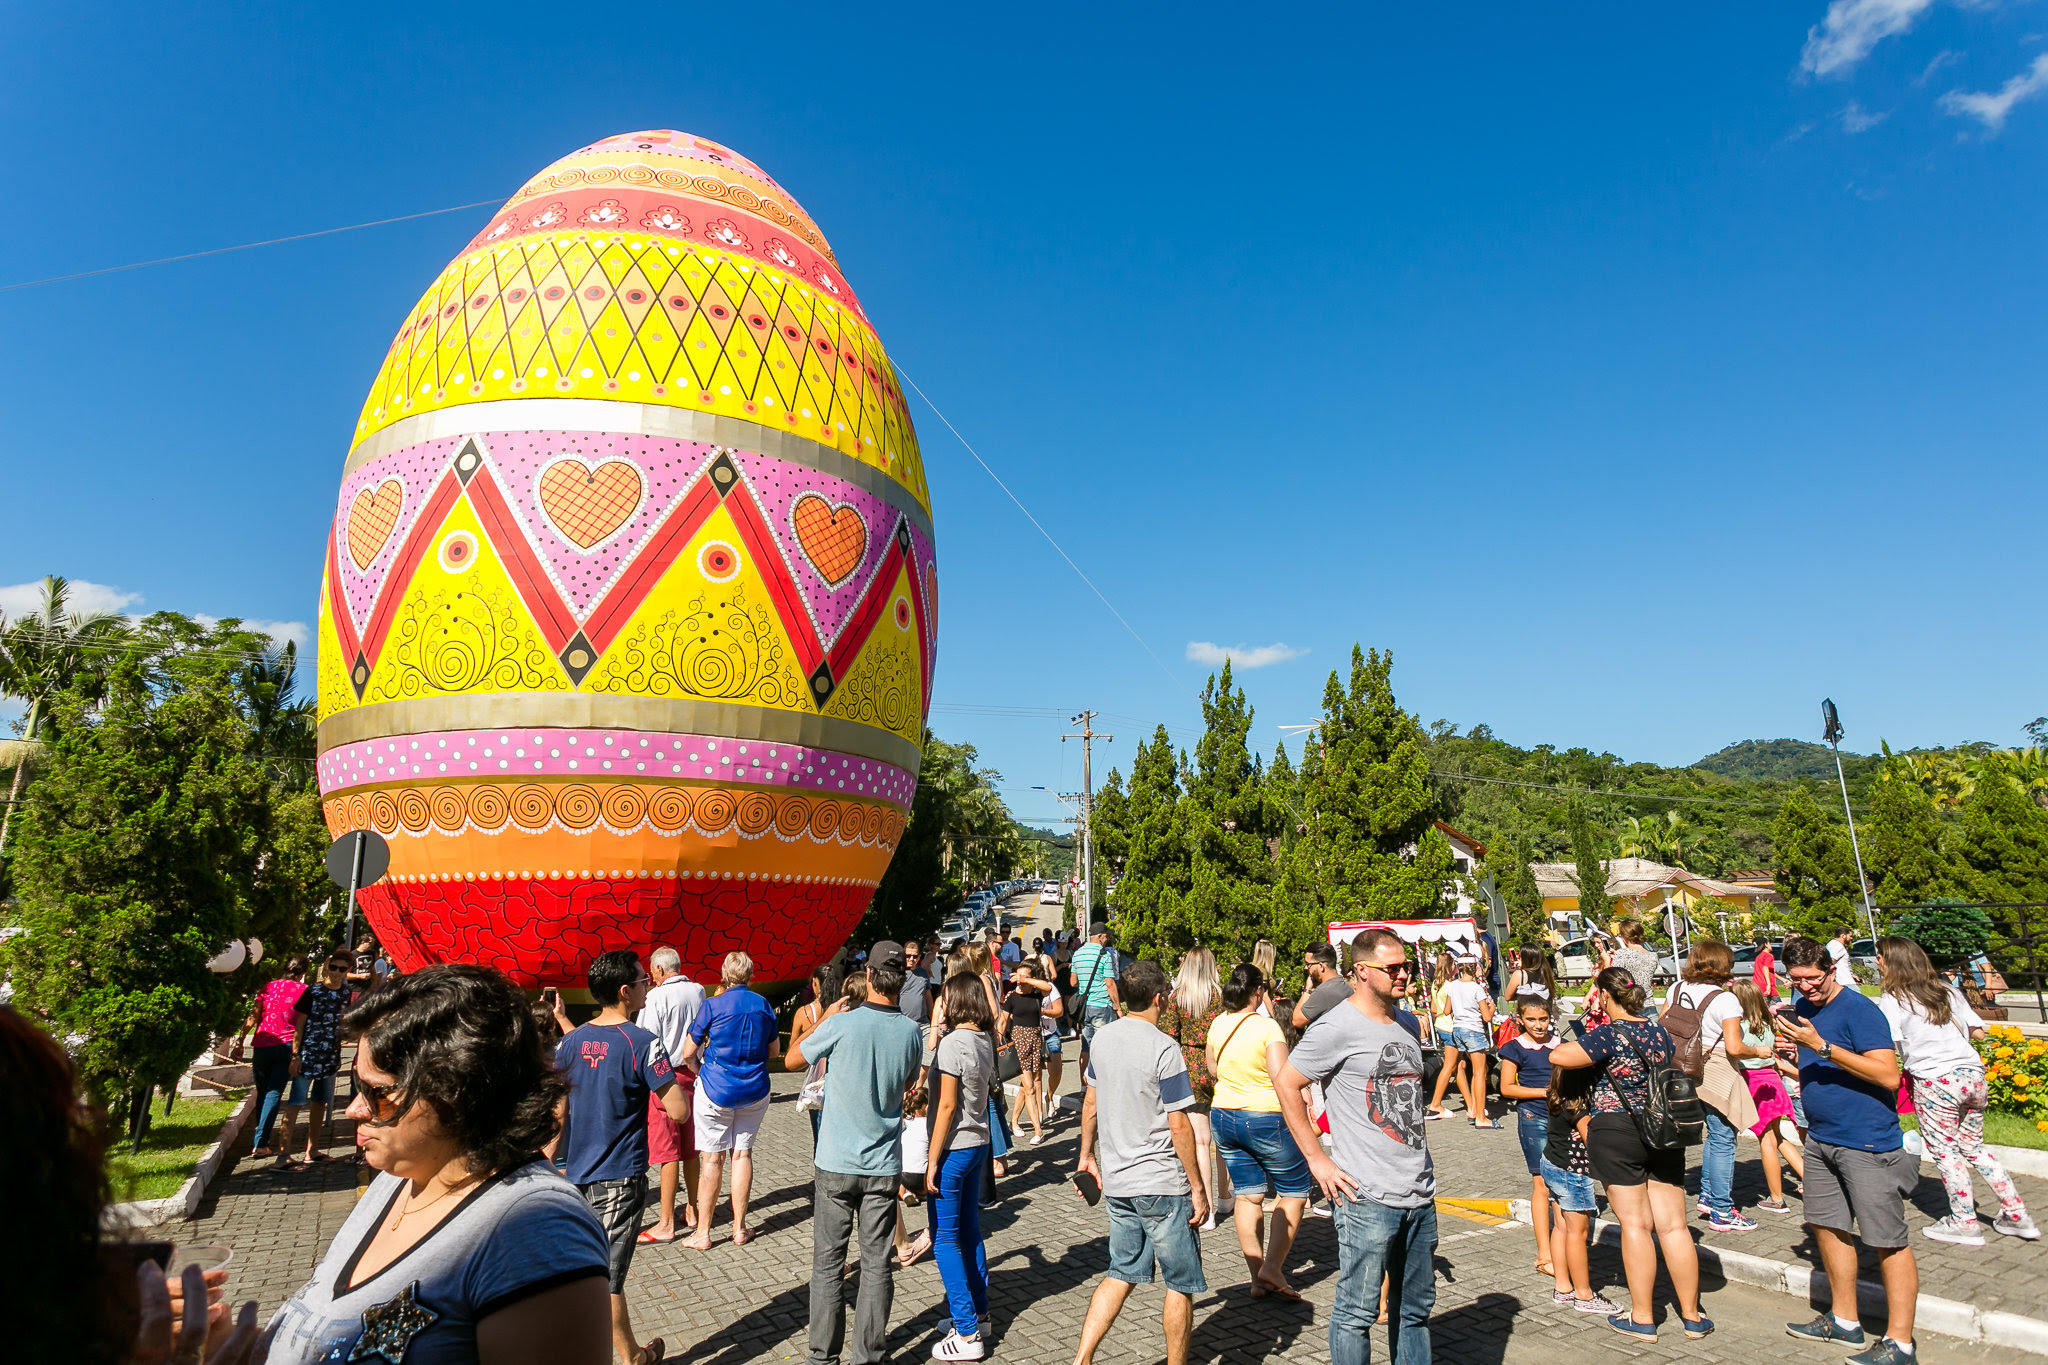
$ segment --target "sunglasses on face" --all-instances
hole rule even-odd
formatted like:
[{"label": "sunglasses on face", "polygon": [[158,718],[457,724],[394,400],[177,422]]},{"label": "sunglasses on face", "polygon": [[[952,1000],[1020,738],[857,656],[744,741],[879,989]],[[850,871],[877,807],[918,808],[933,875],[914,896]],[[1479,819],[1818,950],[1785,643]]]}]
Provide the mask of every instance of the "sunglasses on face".
[{"label": "sunglasses on face", "polygon": [[1389,965],[1371,962],[1362,962],[1358,964],[1360,969],[1368,969],[1382,971],[1391,977],[1406,976],[1413,976],[1414,967],[1412,963],[1404,961],[1399,963]]},{"label": "sunglasses on face", "polygon": [[352,1067],[349,1074],[353,1092],[367,1097],[374,1117],[381,1120],[397,1108],[397,1104],[388,1098],[391,1093],[399,1088],[397,1082],[381,1085],[370,1083],[363,1079],[359,1071]]}]

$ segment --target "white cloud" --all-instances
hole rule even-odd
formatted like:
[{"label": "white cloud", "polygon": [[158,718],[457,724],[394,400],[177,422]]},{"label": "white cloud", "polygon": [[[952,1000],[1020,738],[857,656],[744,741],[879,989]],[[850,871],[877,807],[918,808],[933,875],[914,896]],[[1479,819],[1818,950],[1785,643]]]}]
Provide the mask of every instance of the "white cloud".
[{"label": "white cloud", "polygon": [[1851,70],[1882,40],[1906,32],[1932,4],[1934,0],[1831,0],[1822,23],[1810,29],[1801,60],[1802,70],[1824,76]]},{"label": "white cloud", "polygon": [[1192,662],[1219,666],[1227,661],[1239,669],[1254,669],[1297,658],[1309,652],[1306,648],[1294,648],[1281,643],[1253,647],[1244,645],[1224,646],[1208,642],[1189,642],[1186,648],[1186,658]]},{"label": "white cloud", "polygon": [[1952,115],[1974,117],[1984,124],[1988,135],[1994,136],[2001,132],[2008,116],[2014,106],[2048,91],[2048,52],[2037,56],[2028,69],[2010,79],[1995,93],[1951,91],[1941,97],[1940,104],[1943,110]]},{"label": "white cloud", "polygon": [[[129,592],[84,580],[69,579],[68,609],[77,612],[121,612],[144,601],[142,594]],[[37,582],[0,586],[0,612],[11,618],[38,613],[43,603],[43,583]]]},{"label": "white cloud", "polygon": [[1852,135],[1860,133],[1876,126],[1888,118],[1891,111],[1872,112],[1864,109],[1858,101],[1851,100],[1839,114],[1844,130]]}]

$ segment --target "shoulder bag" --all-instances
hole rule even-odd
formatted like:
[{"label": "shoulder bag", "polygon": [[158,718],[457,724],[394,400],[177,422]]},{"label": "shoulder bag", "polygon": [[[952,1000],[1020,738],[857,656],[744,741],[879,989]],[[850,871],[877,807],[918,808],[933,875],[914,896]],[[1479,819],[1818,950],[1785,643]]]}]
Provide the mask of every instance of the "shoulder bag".
[{"label": "shoulder bag", "polygon": [[[808,1066],[797,1102],[800,1110],[822,1110],[824,1092],[826,1063],[823,1058]],[[822,1017],[822,1008],[820,1002],[813,1002],[810,1007],[813,1013],[812,1030],[816,1028]]]},{"label": "shoulder bag", "polygon": [[1006,1012],[998,1020],[998,1045],[995,1052],[995,1073],[998,1084],[1016,1080],[1023,1073],[1015,1042],[1011,1037],[1014,1026],[1013,1016]]},{"label": "shoulder bag", "polygon": [[1660,1151],[1679,1150],[1702,1143],[1705,1123],[1704,1107],[1691,1078],[1672,1066],[1649,1060],[1626,1032],[1616,1028],[1617,1035],[1644,1067],[1648,1104],[1640,1111],[1630,1104],[1623,1086],[1609,1082],[1647,1149]]}]

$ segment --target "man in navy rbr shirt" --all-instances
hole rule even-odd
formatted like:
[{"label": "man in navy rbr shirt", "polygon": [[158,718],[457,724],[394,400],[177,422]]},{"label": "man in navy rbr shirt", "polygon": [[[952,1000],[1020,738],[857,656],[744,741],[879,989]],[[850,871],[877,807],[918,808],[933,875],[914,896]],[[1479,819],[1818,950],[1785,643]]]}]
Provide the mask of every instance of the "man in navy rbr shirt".
[{"label": "man in navy rbr shirt", "polygon": [[567,1033],[558,1047],[555,1060],[570,1088],[562,1110],[568,1122],[567,1174],[604,1224],[608,1241],[613,1345],[623,1365],[662,1360],[664,1343],[658,1338],[643,1349],[635,1343],[623,1291],[639,1234],[646,1194],[645,1173],[648,1165],[647,1118],[650,1094],[660,1100],[669,1116],[679,1122],[689,1114],[685,1092],[676,1083],[671,1063],[659,1038],[630,1020],[644,1005],[649,979],[632,952],[618,949],[594,959],[586,975],[590,992],[601,1008],[592,1021]]},{"label": "man in navy rbr shirt", "polygon": [[1905,1150],[1895,1103],[1902,1072],[1890,1026],[1879,1006],[1834,975],[1823,945],[1797,936],[1786,941],[1782,960],[1795,997],[1791,1017],[1779,1012],[1774,1023],[1780,1037],[1799,1046],[1799,1070],[1808,1129],[1803,1209],[1831,1285],[1833,1309],[1804,1324],[1788,1324],[1788,1334],[1806,1341],[1861,1346],[1866,1338],[1856,1315],[1858,1256],[1851,1227],[1878,1257],[1889,1317],[1885,1335],[1848,1359],[1858,1365],[1911,1365],[1918,1278],[1903,1209],[1919,1179],[1919,1157]]}]

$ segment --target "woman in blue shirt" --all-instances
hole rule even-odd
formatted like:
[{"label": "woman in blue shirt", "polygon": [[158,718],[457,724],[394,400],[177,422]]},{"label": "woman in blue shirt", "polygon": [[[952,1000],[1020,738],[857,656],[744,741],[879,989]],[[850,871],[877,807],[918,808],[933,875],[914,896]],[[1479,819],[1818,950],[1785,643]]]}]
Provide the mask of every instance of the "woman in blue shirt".
[{"label": "woman in blue shirt", "polygon": [[747,952],[728,953],[721,968],[722,991],[705,1002],[693,1021],[680,1064],[698,1070],[693,1118],[701,1166],[698,1193],[698,1232],[681,1245],[709,1251],[711,1221],[721,1184],[726,1153],[732,1154],[731,1196],[735,1245],[744,1245],[756,1235],[745,1224],[752,1174],[751,1150],[769,1103],[768,1063],[779,1054],[779,1028],[771,1005],[747,987],[755,966]]}]

